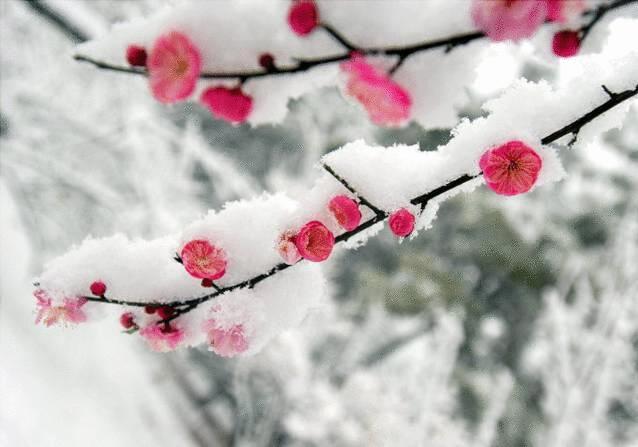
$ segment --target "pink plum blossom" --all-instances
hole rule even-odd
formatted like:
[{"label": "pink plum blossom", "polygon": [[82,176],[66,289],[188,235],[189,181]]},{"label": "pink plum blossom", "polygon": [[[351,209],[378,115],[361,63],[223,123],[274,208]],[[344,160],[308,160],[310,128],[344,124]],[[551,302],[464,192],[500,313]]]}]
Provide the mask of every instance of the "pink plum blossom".
[{"label": "pink plum blossom", "polygon": [[93,282],[90,286],[90,290],[93,295],[98,296],[103,296],[105,293],[107,289],[106,285],[101,281],[100,280]]},{"label": "pink plum blossom", "polygon": [[586,3],[585,0],[547,0],[547,19],[554,22],[565,23],[571,21],[582,14],[586,7]]},{"label": "pink plum blossom", "polygon": [[174,350],[178,345],[182,343],[185,337],[185,332],[181,329],[171,325],[153,323],[141,329],[140,334],[147,342],[152,350],[158,352],[166,352]]},{"label": "pink plum blossom", "polygon": [[352,199],[344,195],[338,195],[331,199],[328,206],[330,211],[340,226],[347,231],[351,231],[358,227],[361,220],[362,216],[358,203]]},{"label": "pink plum blossom", "polygon": [[396,236],[401,237],[406,237],[411,234],[414,229],[415,223],[415,215],[406,208],[402,208],[397,210],[390,214],[389,221],[389,226],[391,230]]},{"label": "pink plum blossom", "polygon": [[126,50],[126,59],[129,64],[133,66],[138,66],[142,67],[146,66],[147,58],[147,53],[145,48],[141,46],[137,45],[129,45]]},{"label": "pink plum blossom", "polygon": [[571,57],[577,54],[580,48],[580,37],[578,32],[566,30],[557,33],[553,36],[552,47],[553,52],[556,56],[563,57]]},{"label": "pink plum blossom", "polygon": [[331,254],[335,241],[334,235],[325,225],[318,221],[312,221],[305,224],[296,235],[295,240],[295,244],[299,252],[303,258],[313,262],[320,262],[326,260]]},{"label": "pink plum blossom", "polygon": [[190,241],[183,246],[181,253],[181,259],[185,269],[192,276],[199,279],[206,279],[215,280],[221,278],[225,273],[227,265],[226,255],[224,250],[213,245],[208,240],[200,239]]},{"label": "pink plum blossom", "polygon": [[207,334],[208,342],[212,351],[223,357],[233,357],[247,350],[248,348],[248,342],[246,338],[244,328],[242,324],[236,324],[229,327],[225,328],[220,325],[214,320],[209,320],[204,323],[204,330]]},{"label": "pink plum blossom", "polygon": [[131,329],[137,326],[135,322],[135,317],[133,313],[131,312],[126,312],[121,315],[119,319],[121,326],[125,329]]},{"label": "pink plum blossom", "polygon": [[532,36],[545,20],[547,13],[547,2],[540,0],[473,0],[471,14],[475,25],[487,35],[492,41],[516,40]]},{"label": "pink plum blossom", "polygon": [[68,298],[63,298],[63,305],[52,305],[53,300],[46,291],[38,288],[34,293],[36,300],[37,314],[35,324],[41,323],[48,327],[55,324],[78,324],[86,321],[87,317],[81,308],[87,301],[84,297]]},{"label": "pink plum blossom", "polygon": [[542,159],[533,149],[521,141],[515,140],[490,149],[483,154],[479,161],[479,165],[484,175],[488,187],[498,194],[509,196],[524,193],[530,190],[537,180],[542,166]]},{"label": "pink plum blossom", "polygon": [[201,71],[202,63],[200,51],[186,35],[177,31],[172,31],[157,38],[152,49],[147,61],[151,90],[156,99],[164,103],[172,103],[186,98],[192,94]]},{"label": "pink plum blossom", "polygon": [[354,98],[366,109],[372,122],[379,125],[396,126],[403,124],[410,116],[412,101],[406,90],[393,80],[385,73],[368,63],[362,56],[356,54],[349,60],[340,64],[340,68],[348,77],[345,90],[348,95]]},{"label": "pink plum blossom", "polygon": [[293,0],[288,13],[288,24],[294,33],[300,36],[305,36],[312,32],[315,29],[319,22],[319,15],[314,0]]},{"label": "pink plum blossom", "polygon": [[253,100],[251,96],[247,95],[239,88],[228,88],[219,86],[217,87],[211,87],[205,90],[201,95],[200,100],[209,110],[213,116],[235,124],[245,122],[252,111],[253,107]]},{"label": "pink plum blossom", "polygon": [[297,263],[301,259],[301,255],[295,244],[295,235],[290,231],[285,231],[280,237],[277,243],[277,250],[284,262],[290,265]]}]

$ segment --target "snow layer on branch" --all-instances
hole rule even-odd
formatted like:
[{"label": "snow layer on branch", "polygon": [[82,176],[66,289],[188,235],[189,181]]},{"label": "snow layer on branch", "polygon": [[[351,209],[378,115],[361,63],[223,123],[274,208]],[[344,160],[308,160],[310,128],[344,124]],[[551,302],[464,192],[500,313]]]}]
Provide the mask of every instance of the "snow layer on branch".
[{"label": "snow layer on branch", "polygon": [[[258,63],[259,55],[267,52],[273,55],[278,66],[295,66],[295,58],[307,59],[342,54],[346,51],[325,32],[316,30],[304,38],[295,35],[289,28],[286,19],[289,1],[245,0],[218,2],[195,0],[161,10],[147,19],[139,18],[115,25],[110,32],[77,48],[76,53],[126,67],[125,54],[128,45],[135,44],[151,48],[155,39],[170,30],[179,30],[188,36],[202,52],[204,72],[231,72],[262,69]],[[356,46],[364,47],[405,45],[447,37],[474,30],[469,13],[470,2],[452,2],[448,0],[373,2],[360,0],[344,2],[318,1],[321,19],[335,28]],[[413,118],[427,128],[452,126],[456,121],[457,106],[466,99],[465,88],[476,78],[475,65],[487,43],[480,41],[456,49],[448,55],[439,50],[411,56],[396,73],[396,80],[409,91],[415,104]],[[320,87],[340,84],[338,63],[316,67],[303,73],[249,79],[242,89],[254,98],[254,109],[249,118],[251,124],[278,123],[286,116],[288,101]],[[210,80],[200,80],[193,98],[198,98],[203,89],[212,85],[236,86],[237,80]],[[392,64],[395,58],[389,57],[385,65]],[[119,82],[130,82],[129,78],[122,78]]]},{"label": "snow layer on branch", "polygon": [[[501,96],[485,104],[484,108],[490,115],[472,121],[464,120],[453,130],[454,138],[447,144],[429,152],[421,152],[418,146],[370,147],[362,141],[353,142],[325,156],[323,161],[331,166],[359,192],[379,208],[389,211],[408,205],[410,200],[465,174],[479,174],[478,159],[488,148],[513,140],[523,140],[536,149],[544,161],[537,185],[562,179],[564,171],[554,150],[540,145],[541,139],[581,116],[584,111],[590,110],[610,99],[600,86],[604,84],[615,92],[636,88],[638,68],[638,49],[621,54],[590,55],[573,61],[573,75],[557,89],[553,89],[546,83],[533,83],[523,80],[517,82]],[[586,125],[579,136],[579,143],[585,144],[595,135],[620,124],[630,104],[623,104]],[[435,212],[420,220],[418,229],[428,225]],[[479,182],[467,183],[465,191],[472,190]],[[586,65],[588,76],[583,76]],[[561,140],[569,141],[569,135]]]},{"label": "snow layer on branch", "polygon": [[[572,63],[572,75],[555,90],[545,83],[519,81],[500,97],[485,104],[488,117],[462,121],[454,130],[450,142],[434,151],[423,152],[416,146],[370,147],[362,141],[355,141],[325,156],[322,161],[327,164],[376,207],[389,211],[404,207],[417,211],[409,201],[462,175],[479,173],[478,160],[487,149],[511,140],[521,140],[536,150],[544,162],[537,185],[559,180],[565,174],[554,148],[540,145],[541,138],[563,127],[609,99],[600,86],[604,84],[615,93],[635,88],[638,69],[638,49],[604,55],[592,55]],[[173,258],[185,243],[193,239],[206,238],[226,252],[228,262],[226,275],[218,281],[220,286],[230,286],[267,272],[282,261],[275,247],[279,236],[289,230],[294,232],[310,220],[320,220],[338,236],[341,232],[326,206],[336,194],[354,195],[327,172],[322,170],[313,187],[291,198],[283,194],[264,194],[253,199],[228,203],[220,212],[212,212],[187,227],[181,235],[147,241],[130,241],[120,235],[101,240],[89,239],[78,248],[50,263],[40,279],[41,286],[56,299],[88,294],[91,282],[100,279],[107,285],[107,297],[152,303],[195,298],[210,293]],[[204,321],[211,318],[227,327],[241,323],[249,343],[248,353],[253,353],[279,332],[298,323],[310,309],[321,301],[326,287],[318,264],[303,262],[263,281],[253,288],[229,292],[178,318],[174,323],[186,330],[186,344],[199,344],[206,336],[200,329]],[[623,116],[614,109],[591,122],[581,133],[579,143],[586,144],[594,132],[602,132],[617,125]],[[470,191],[483,181],[480,177],[432,201],[420,216],[416,229],[428,228],[436,215],[439,202],[459,191]],[[381,229],[383,225],[375,225],[350,240],[347,246],[356,248]],[[155,317],[143,314],[137,306],[134,310],[140,325],[152,324]],[[90,303],[85,306],[92,315],[99,307],[120,310],[117,306]],[[372,212],[362,205],[363,222],[372,217]],[[587,63],[587,76],[582,76],[582,63]]]}]

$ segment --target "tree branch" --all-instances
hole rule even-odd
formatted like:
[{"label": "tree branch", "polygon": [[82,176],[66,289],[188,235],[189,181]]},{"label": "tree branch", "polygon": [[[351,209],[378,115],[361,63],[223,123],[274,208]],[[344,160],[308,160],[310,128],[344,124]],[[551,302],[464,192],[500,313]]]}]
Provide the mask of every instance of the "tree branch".
[{"label": "tree branch", "polygon": [[[279,263],[266,272],[233,285],[222,287],[211,293],[195,298],[177,300],[170,302],[157,304],[174,307],[176,311],[174,315],[157,323],[167,323],[194,309],[203,303],[229,292],[246,287],[251,288],[268,278],[294,266],[284,263]],[[583,126],[597,118],[614,107],[631,98],[638,95],[638,83],[635,89],[617,93],[609,92],[609,99],[605,102],[554,132],[540,140],[542,144],[549,144],[570,133],[577,133]],[[420,205],[423,210],[428,202],[482,175],[481,173],[475,175],[465,174],[443,185],[416,197],[411,200],[412,205]],[[389,214],[377,208],[374,216],[363,222],[355,229],[338,235],[335,239],[336,244],[347,241],[376,224],[385,220]],[[146,306],[154,303],[145,303],[133,301],[113,299],[105,297],[100,298],[86,296],[87,301],[132,306]],[[324,168],[343,185],[360,199],[362,203],[374,210],[375,207],[342,178],[329,166],[324,164]]]},{"label": "tree branch", "polygon": [[90,37],[63,16],[49,7],[39,0],[23,0],[24,3],[37,13],[53,24],[62,32],[74,41],[78,43],[87,41]]},{"label": "tree branch", "polygon": [[[484,33],[475,31],[405,46],[379,47],[357,47],[351,43],[331,26],[326,23],[319,26],[349,51],[343,53],[325,57],[308,59],[302,58],[294,58],[296,65],[281,67],[276,66],[264,69],[230,72],[201,72],[200,79],[240,79],[244,81],[248,79],[297,73],[306,71],[314,67],[346,60],[351,57],[351,50],[364,55],[375,55],[398,56],[398,62],[390,69],[390,74],[394,73],[405,60],[413,54],[444,47],[446,53],[457,47],[485,37]],[[594,15],[594,19],[580,29],[583,35],[589,32],[594,25],[606,14],[614,9],[638,2],[638,0],[616,0],[597,8],[584,12],[582,16]],[[75,60],[89,63],[98,68],[124,73],[148,76],[148,71],[144,68],[121,66],[94,59],[88,56],[77,54],[73,56]]]}]

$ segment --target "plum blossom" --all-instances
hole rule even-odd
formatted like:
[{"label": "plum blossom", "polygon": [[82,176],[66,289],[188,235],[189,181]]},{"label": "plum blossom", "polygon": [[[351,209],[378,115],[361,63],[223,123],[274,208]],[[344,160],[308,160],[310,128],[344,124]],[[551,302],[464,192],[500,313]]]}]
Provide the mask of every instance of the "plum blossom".
[{"label": "plum blossom", "polygon": [[172,103],[186,98],[192,94],[201,71],[202,62],[200,51],[186,35],[177,31],[172,31],[157,38],[152,49],[147,61],[151,90],[156,99],[164,103]]},{"label": "plum blossom", "polygon": [[121,315],[119,320],[121,325],[124,329],[131,329],[137,326],[135,322],[135,317],[133,313],[131,312],[126,312]]},{"label": "plum blossom", "polygon": [[242,324],[236,324],[226,328],[222,327],[216,320],[212,319],[204,322],[204,330],[207,334],[208,342],[210,346],[210,350],[223,357],[233,357],[247,350],[248,348],[248,342],[246,338],[244,328]]},{"label": "plum blossom", "polygon": [[328,206],[330,211],[340,226],[347,231],[351,231],[358,227],[361,220],[362,216],[358,203],[352,199],[344,195],[338,195],[331,199]]},{"label": "plum blossom", "polygon": [[181,259],[185,269],[192,276],[199,279],[206,279],[215,280],[221,278],[225,273],[227,265],[226,255],[223,249],[216,247],[207,240],[201,239],[196,240],[192,240],[185,244],[181,252]]},{"label": "plum blossom", "polygon": [[151,349],[157,352],[167,352],[175,349],[178,345],[182,343],[185,337],[185,332],[181,329],[175,326],[171,325],[153,323],[141,329],[140,334],[148,343]]},{"label": "plum blossom", "polygon": [[209,110],[213,116],[235,124],[245,122],[252,111],[253,107],[253,100],[251,96],[245,94],[239,87],[233,88],[228,88],[227,87],[211,87],[205,90],[201,95],[200,100]]},{"label": "plum blossom", "polygon": [[415,223],[415,218],[414,214],[404,207],[391,213],[389,219],[389,226],[393,234],[399,237],[406,237],[411,234],[414,229]]},{"label": "plum blossom", "polygon": [[472,6],[471,13],[474,24],[493,41],[516,40],[532,36],[544,21],[547,15],[547,2],[539,0],[474,0]]},{"label": "plum blossom", "polygon": [[87,318],[84,312],[81,308],[87,302],[86,298],[81,297],[71,298],[63,298],[63,305],[52,305],[53,300],[48,293],[41,289],[34,290],[34,295],[37,300],[36,306],[37,308],[36,324],[41,323],[48,327],[58,323],[65,324],[76,324],[85,322]]},{"label": "plum blossom", "polygon": [[128,63],[132,66],[138,66],[142,67],[146,66],[147,58],[147,53],[145,48],[141,46],[137,45],[129,45],[126,50],[126,59]]},{"label": "plum blossom", "polygon": [[582,14],[586,7],[586,3],[585,0],[546,0],[547,4],[547,19],[554,22],[566,23],[571,21]]},{"label": "plum blossom", "polygon": [[299,252],[303,258],[313,262],[320,262],[326,260],[331,254],[335,241],[334,235],[325,225],[318,221],[312,221],[305,224],[296,235],[295,240],[295,244]]},{"label": "plum blossom", "polygon": [[294,33],[300,36],[305,36],[312,32],[315,29],[319,22],[319,15],[314,0],[294,0],[291,5],[288,14],[288,24]]},{"label": "plum blossom", "polygon": [[361,55],[356,54],[349,60],[340,64],[340,68],[347,76],[347,80],[345,90],[348,95],[354,98],[366,109],[372,122],[379,125],[396,126],[403,124],[410,116],[412,101],[406,90],[393,80],[384,72],[368,63]]},{"label": "plum blossom", "polygon": [[552,47],[553,52],[556,56],[563,57],[570,57],[576,55],[580,48],[580,37],[577,31],[564,30],[557,33],[553,36]]},{"label": "plum blossom", "polygon": [[488,187],[498,194],[509,196],[524,193],[530,190],[537,180],[542,166],[542,159],[533,149],[521,141],[514,140],[488,150],[480,158],[479,165],[484,175]]},{"label": "plum blossom", "polygon": [[284,262],[290,265],[297,263],[301,259],[301,255],[295,244],[295,234],[290,231],[285,231],[280,237],[277,243],[277,250]]},{"label": "plum blossom", "polygon": [[103,296],[106,292],[107,288],[105,284],[100,280],[93,282],[90,286],[90,290],[93,295],[98,296]]}]

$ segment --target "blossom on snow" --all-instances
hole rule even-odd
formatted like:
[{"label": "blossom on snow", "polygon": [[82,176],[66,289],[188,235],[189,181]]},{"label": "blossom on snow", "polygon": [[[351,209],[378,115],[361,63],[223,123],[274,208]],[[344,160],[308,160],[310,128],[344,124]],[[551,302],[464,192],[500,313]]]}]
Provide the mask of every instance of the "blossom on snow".
[{"label": "blossom on snow", "polygon": [[126,312],[121,315],[119,319],[121,326],[125,329],[131,329],[137,326],[135,322],[135,317],[133,313],[131,312]]},{"label": "blossom on snow", "polygon": [[301,259],[301,255],[295,243],[295,235],[290,231],[285,231],[280,237],[277,243],[277,250],[284,262],[290,265],[294,264]]},{"label": "blossom on snow", "polygon": [[542,166],[542,159],[534,150],[521,141],[514,140],[497,147],[491,148],[482,155],[479,161],[479,165],[484,175],[488,187],[498,194],[511,196],[529,191],[536,182]]},{"label": "blossom on snow", "polygon": [[577,31],[566,30],[558,32],[553,36],[552,45],[552,49],[554,54],[560,57],[570,57],[575,55],[578,53],[580,46],[580,37]]},{"label": "blossom on snow", "polygon": [[516,40],[532,36],[544,21],[547,15],[547,2],[540,0],[474,0],[472,6],[471,13],[474,24],[488,36],[492,41]]},{"label": "blossom on snow", "polygon": [[247,350],[248,346],[248,342],[244,332],[244,328],[242,324],[236,324],[230,327],[225,328],[220,325],[213,319],[204,322],[204,330],[207,335],[207,339],[211,350],[222,357],[233,357]]},{"label": "blossom on snow", "polygon": [[299,252],[303,258],[313,262],[318,262],[326,260],[331,254],[335,241],[334,235],[325,225],[318,221],[312,221],[305,224],[296,235],[295,240],[295,244]]},{"label": "blossom on snow", "polygon": [[351,231],[358,227],[361,220],[362,216],[358,203],[352,199],[344,195],[338,195],[331,199],[328,206],[330,211],[340,226],[347,231]]},{"label": "blossom on snow", "polygon": [[147,53],[145,48],[141,46],[137,45],[129,45],[126,50],[126,59],[129,64],[133,66],[138,66],[142,67],[146,66],[147,58]]},{"label": "blossom on snow", "polygon": [[171,325],[153,323],[141,329],[140,334],[148,343],[151,349],[157,352],[167,352],[175,349],[184,340],[185,334],[183,330],[172,325]]},{"label": "blossom on snow", "polygon": [[315,4],[314,0],[294,0],[291,5],[288,14],[288,24],[294,33],[300,36],[304,36],[309,34],[315,29],[319,22],[319,17],[316,4]]},{"label": "blossom on snow", "polygon": [[215,280],[221,278],[225,273],[227,265],[226,255],[224,250],[213,245],[208,240],[200,239],[192,240],[185,244],[181,252],[181,259],[185,269],[192,276],[199,279],[206,279]]},{"label": "blossom on snow", "polygon": [[389,226],[392,232],[397,236],[402,237],[406,237],[411,234],[414,229],[415,223],[415,218],[414,214],[404,207],[398,210],[391,213],[389,219]]},{"label": "blossom on snow", "polygon": [[75,324],[85,322],[87,318],[84,312],[81,308],[87,301],[84,297],[70,298],[64,298],[62,305],[52,305],[52,299],[48,293],[41,289],[37,289],[34,293],[36,300],[37,313],[35,323],[41,323],[48,327],[55,324]]},{"label": "blossom on snow", "polygon": [[411,98],[407,91],[381,70],[368,63],[361,55],[356,54],[349,60],[341,63],[340,68],[347,76],[347,80],[345,90],[348,95],[356,99],[367,111],[372,122],[381,125],[397,126],[405,122],[409,117],[412,104]]},{"label": "blossom on snow", "polygon": [[193,93],[196,83],[201,71],[202,62],[199,50],[187,36],[177,31],[172,31],[157,38],[152,49],[147,61],[151,89],[155,98],[164,103],[172,103],[186,98]]},{"label": "blossom on snow", "polygon": [[219,87],[211,87],[205,90],[201,95],[200,100],[209,110],[215,117],[219,118],[232,123],[238,123],[245,122],[253,108],[253,100],[251,96],[247,95],[239,88],[230,88],[218,86]]},{"label": "blossom on snow", "polygon": [[106,285],[101,281],[100,280],[93,282],[90,286],[90,290],[93,295],[98,296],[103,296],[105,293],[107,289]]}]

